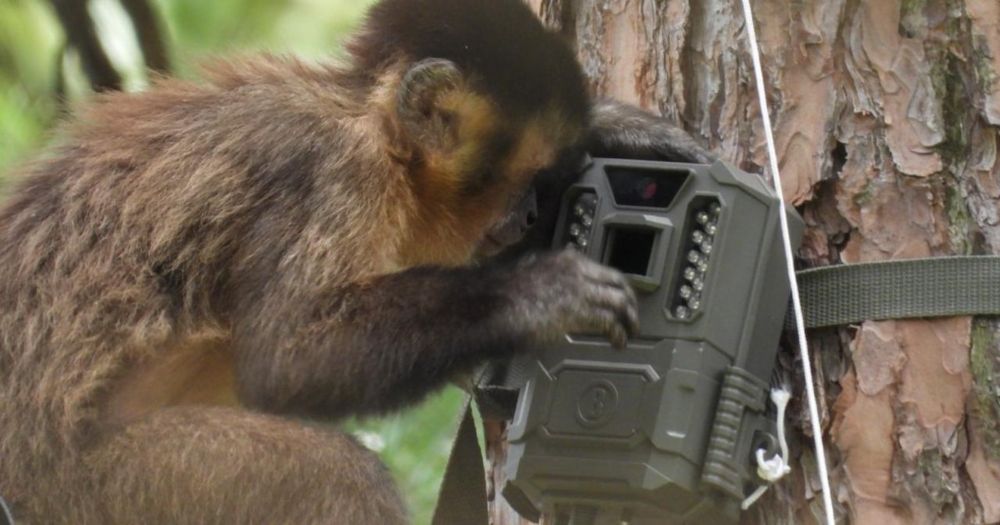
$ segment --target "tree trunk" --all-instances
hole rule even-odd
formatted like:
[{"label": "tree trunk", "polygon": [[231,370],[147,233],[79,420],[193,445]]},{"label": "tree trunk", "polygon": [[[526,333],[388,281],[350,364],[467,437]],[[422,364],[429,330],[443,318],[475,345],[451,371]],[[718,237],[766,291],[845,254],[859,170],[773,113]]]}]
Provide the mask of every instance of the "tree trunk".
[{"label": "tree trunk", "polygon": [[[799,209],[809,226],[799,255],[808,266],[954,254],[1000,253],[1000,3],[996,0],[755,0],[754,5],[786,199]],[[943,318],[931,320],[883,321],[809,333],[838,521],[865,523],[1000,523],[1000,322],[967,318]],[[740,6],[736,0],[529,0],[542,19],[571,39],[595,92],[636,104],[676,120],[722,156],[750,172],[762,173],[766,153]],[[751,523],[822,523],[822,504],[804,401],[791,408],[793,472],[744,516]],[[796,378],[795,400],[803,399],[800,365],[792,353],[782,353],[780,363]],[[496,525],[519,523],[497,495],[492,507]],[[501,428],[495,425],[488,440],[493,458],[503,455]]]}]

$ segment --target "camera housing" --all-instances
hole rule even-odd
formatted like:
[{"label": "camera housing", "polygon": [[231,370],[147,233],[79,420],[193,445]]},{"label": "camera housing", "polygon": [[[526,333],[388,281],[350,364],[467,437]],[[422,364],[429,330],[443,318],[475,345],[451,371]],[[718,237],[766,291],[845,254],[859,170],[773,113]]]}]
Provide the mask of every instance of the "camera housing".
[{"label": "camera housing", "polygon": [[[563,342],[530,352],[511,363],[508,375],[523,378],[513,420],[509,428],[504,497],[524,516],[535,519],[542,513],[555,517],[555,523],[646,523],[681,522],[720,523],[738,520],[740,500],[760,482],[751,458],[757,449],[777,450],[774,416],[768,413],[767,394],[790,295],[777,215],[785,209],[762,180],[720,161],[710,165],[597,158],[590,160],[581,179],[565,192],[553,244],[555,248],[571,247],[624,273],[638,294],[641,330],[624,351],[615,351],[604,337],[571,333]],[[804,223],[792,209],[787,210],[793,241],[799,243]]]}]

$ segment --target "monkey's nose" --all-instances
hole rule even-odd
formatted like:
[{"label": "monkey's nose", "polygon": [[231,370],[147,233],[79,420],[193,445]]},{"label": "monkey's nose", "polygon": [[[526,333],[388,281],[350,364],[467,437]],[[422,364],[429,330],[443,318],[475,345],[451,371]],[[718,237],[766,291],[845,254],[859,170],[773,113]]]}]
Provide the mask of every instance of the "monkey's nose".
[{"label": "monkey's nose", "polygon": [[525,227],[528,228],[532,227],[535,223],[537,221],[538,217],[537,211],[531,209],[526,215],[524,223]]}]

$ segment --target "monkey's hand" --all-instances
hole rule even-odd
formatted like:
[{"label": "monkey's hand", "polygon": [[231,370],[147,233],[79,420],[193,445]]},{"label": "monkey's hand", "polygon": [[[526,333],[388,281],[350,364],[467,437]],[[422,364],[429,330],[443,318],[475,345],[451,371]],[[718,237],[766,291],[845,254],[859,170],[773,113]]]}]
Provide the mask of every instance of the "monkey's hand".
[{"label": "monkey's hand", "polygon": [[717,157],[706,149],[692,136],[672,122],[636,107],[619,102],[605,99],[596,102],[592,109],[592,122],[588,139],[588,152],[594,156],[621,157],[635,159],[704,163],[712,163]]},{"label": "monkey's hand", "polygon": [[560,252],[527,256],[518,263],[514,278],[507,283],[511,309],[509,320],[516,330],[525,330],[529,338],[554,341],[568,333],[598,332],[607,336],[614,347],[620,350],[626,346],[628,336],[638,333],[638,307],[635,295],[622,273],[588,259],[573,249]]}]

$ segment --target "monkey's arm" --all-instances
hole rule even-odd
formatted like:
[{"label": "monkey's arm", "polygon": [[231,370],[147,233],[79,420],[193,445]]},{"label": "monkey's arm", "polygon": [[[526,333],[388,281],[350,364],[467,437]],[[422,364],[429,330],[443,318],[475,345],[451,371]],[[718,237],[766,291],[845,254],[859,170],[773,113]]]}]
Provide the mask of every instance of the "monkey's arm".
[{"label": "monkey's arm", "polygon": [[571,251],[531,258],[516,264],[496,264],[473,268],[418,267],[305,298],[285,295],[291,287],[271,290],[270,296],[248,307],[253,312],[236,324],[237,378],[243,401],[265,410],[328,417],[360,412],[382,412],[415,402],[462,371],[468,371],[489,358],[501,357],[572,331],[594,330],[607,334],[617,346],[624,346],[625,337],[636,329],[637,313],[635,298],[621,274],[590,261]]},{"label": "monkey's arm", "polygon": [[685,162],[710,163],[718,157],[702,146],[689,134],[670,121],[636,107],[609,99],[597,101],[592,109],[592,120],[587,147],[589,153],[593,156],[604,156],[636,159],[667,160]]}]

